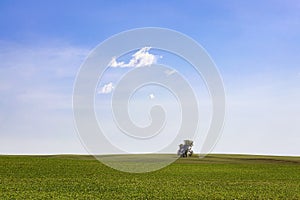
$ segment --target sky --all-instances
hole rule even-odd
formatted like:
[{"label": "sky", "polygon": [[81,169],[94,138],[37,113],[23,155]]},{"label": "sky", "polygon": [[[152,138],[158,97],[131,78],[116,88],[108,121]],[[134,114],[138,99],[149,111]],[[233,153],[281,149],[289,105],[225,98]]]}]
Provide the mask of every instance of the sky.
[{"label": "sky", "polygon": [[[152,27],[159,27],[172,29],[188,35],[204,47],[216,64],[222,76],[226,93],[226,118],[222,135],[213,151],[217,153],[237,153],[279,155],[300,155],[300,40],[300,1],[190,1],[144,1],[57,1],[27,1],[1,0],[0,5],[0,148],[0,154],[40,154],[87,153],[76,132],[72,108],[72,93],[76,75],[86,57],[98,44],[113,35],[133,28]],[[113,90],[114,82],[108,78],[99,84],[97,99],[101,100],[105,93],[109,93]],[[158,56],[155,63],[175,63],[172,56],[150,49],[149,54]],[[153,88],[148,88],[147,99],[153,101],[158,98]],[[134,52],[123,59],[116,59],[116,65],[120,62],[129,63]],[[191,78],[194,73],[187,71],[183,71]],[[173,67],[180,70],[180,66]],[[198,148],[195,142],[195,151]]]}]

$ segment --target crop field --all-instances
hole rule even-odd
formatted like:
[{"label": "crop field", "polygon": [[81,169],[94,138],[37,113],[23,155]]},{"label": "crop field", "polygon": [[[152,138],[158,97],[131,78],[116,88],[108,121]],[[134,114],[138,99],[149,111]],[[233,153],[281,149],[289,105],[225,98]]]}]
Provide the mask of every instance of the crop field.
[{"label": "crop field", "polygon": [[235,155],[210,155],[203,159],[200,159],[195,156],[190,158],[182,158],[165,168],[154,172],[139,174],[124,173],[110,168],[102,164],[91,156],[67,155],[39,156],[3,156],[0,156],[0,199],[300,199],[300,157],[257,156]]}]

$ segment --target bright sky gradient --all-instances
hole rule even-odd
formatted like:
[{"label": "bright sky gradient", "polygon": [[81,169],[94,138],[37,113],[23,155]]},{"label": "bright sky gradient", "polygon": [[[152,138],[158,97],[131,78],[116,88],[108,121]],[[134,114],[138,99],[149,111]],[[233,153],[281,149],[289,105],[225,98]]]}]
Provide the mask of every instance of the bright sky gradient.
[{"label": "bright sky gradient", "polygon": [[[300,9],[300,1],[178,1],[71,1],[25,1],[4,0],[0,2],[0,145],[0,154],[29,154],[86,153],[75,131],[72,112],[72,98],[73,84],[78,70],[88,53],[98,44],[112,35],[133,28],[150,27],[160,27],[173,29],[192,37],[206,49],[218,67],[223,77],[227,98],[227,118],[223,133],[214,151],[221,153],[241,153],[287,155],[300,155]],[[110,90],[112,85],[108,85],[104,93]],[[154,92],[150,98],[157,99]]]}]

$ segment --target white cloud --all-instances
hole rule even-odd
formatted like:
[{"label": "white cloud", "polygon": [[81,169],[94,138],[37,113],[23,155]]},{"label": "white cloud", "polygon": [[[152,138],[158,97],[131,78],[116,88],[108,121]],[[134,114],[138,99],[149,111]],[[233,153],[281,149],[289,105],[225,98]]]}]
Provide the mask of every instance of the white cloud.
[{"label": "white cloud", "polygon": [[[140,49],[140,50],[133,54],[131,59],[128,64],[123,61],[119,62],[116,59],[116,57],[113,57],[110,63],[110,66],[113,67],[139,67],[148,66],[152,64],[155,64],[157,61],[158,56],[155,55],[150,53],[149,52],[151,48],[152,47],[144,47]],[[158,57],[161,58],[161,57],[162,56]]]},{"label": "white cloud", "polygon": [[169,76],[175,73],[176,73],[178,72],[174,69],[172,70],[166,70],[165,73],[168,77]]},{"label": "white cloud", "polygon": [[154,94],[152,92],[149,96],[149,97],[151,100],[155,98]]},{"label": "white cloud", "polygon": [[100,89],[99,93],[102,94],[106,94],[111,93],[114,88],[112,82],[111,82],[107,84],[106,84]]},{"label": "white cloud", "polygon": [[117,62],[116,57],[113,57],[111,63],[110,61],[110,66],[113,67],[124,67],[124,65],[127,65],[123,62]]}]

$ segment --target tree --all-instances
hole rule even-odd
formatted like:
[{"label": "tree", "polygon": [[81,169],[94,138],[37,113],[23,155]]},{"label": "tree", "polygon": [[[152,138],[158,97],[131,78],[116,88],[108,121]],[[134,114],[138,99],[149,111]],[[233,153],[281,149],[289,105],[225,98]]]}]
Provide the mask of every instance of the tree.
[{"label": "tree", "polygon": [[191,140],[184,140],[184,144],[180,144],[179,147],[179,149],[177,153],[178,156],[183,157],[192,156],[193,154],[192,145],[193,147],[193,141]]}]

